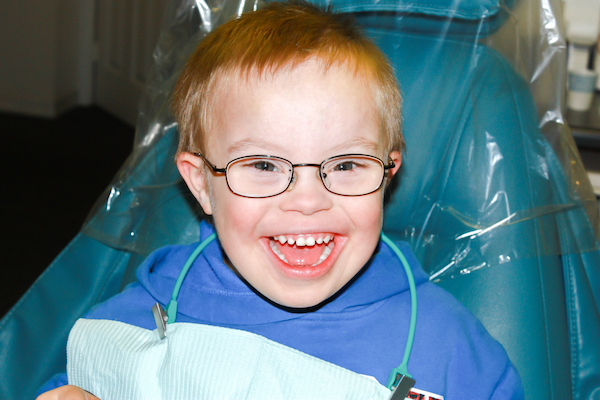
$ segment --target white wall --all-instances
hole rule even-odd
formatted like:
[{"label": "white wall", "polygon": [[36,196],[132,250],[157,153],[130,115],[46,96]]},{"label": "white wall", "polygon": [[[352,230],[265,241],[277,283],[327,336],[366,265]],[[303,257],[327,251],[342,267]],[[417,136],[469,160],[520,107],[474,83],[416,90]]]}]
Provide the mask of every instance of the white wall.
[{"label": "white wall", "polygon": [[0,2],[0,110],[52,117],[71,106],[77,101],[79,81],[78,54],[78,40],[80,7],[77,0],[12,0]]}]

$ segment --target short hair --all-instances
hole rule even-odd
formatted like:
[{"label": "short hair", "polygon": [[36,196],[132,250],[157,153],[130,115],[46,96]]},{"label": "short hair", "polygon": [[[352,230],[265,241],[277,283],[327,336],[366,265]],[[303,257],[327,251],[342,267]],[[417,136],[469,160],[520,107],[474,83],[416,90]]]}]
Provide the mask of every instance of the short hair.
[{"label": "short hair", "polygon": [[180,137],[177,154],[189,151],[206,152],[206,136],[210,133],[212,105],[218,83],[237,73],[239,77],[256,73],[260,76],[270,73],[275,74],[280,68],[296,66],[309,59],[318,59],[326,69],[333,65],[346,65],[363,78],[371,90],[371,94],[380,118],[382,138],[387,151],[404,151],[404,141],[401,129],[401,96],[394,72],[387,59],[378,47],[364,35],[350,17],[335,13],[329,8],[325,10],[304,1],[293,0],[285,2],[272,2],[262,9],[244,14],[219,26],[202,40],[190,57],[175,86],[172,96],[172,110],[179,126]]}]

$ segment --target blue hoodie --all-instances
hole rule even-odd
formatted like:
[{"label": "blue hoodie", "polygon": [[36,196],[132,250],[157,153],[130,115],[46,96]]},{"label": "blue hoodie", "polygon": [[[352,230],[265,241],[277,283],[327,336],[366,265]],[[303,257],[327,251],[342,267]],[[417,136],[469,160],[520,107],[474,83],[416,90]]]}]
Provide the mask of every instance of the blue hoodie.
[{"label": "blue hoodie", "polygon": [[[179,293],[177,322],[194,322],[249,331],[361,374],[373,376],[385,386],[391,370],[401,363],[407,338],[410,318],[410,295],[407,277],[400,261],[386,244],[380,243],[370,261],[350,284],[323,306],[309,312],[294,312],[280,308],[258,295],[225,265],[218,241],[212,241],[192,265]],[[408,369],[416,382],[416,388],[444,396],[445,400],[460,399],[523,399],[524,395],[518,374],[501,345],[490,336],[480,322],[450,294],[430,282],[406,243],[397,244],[411,266],[417,287],[418,311],[416,332]],[[86,318],[116,320],[152,330],[156,328],[151,309],[157,301],[164,307],[169,301],[177,278],[184,264],[198,244],[184,246],[168,246],[153,252],[139,268],[137,274],[138,282],[130,285],[121,293],[93,308]],[[43,391],[67,383],[64,374],[45,385]],[[212,226],[202,223],[201,240],[213,233]]]}]

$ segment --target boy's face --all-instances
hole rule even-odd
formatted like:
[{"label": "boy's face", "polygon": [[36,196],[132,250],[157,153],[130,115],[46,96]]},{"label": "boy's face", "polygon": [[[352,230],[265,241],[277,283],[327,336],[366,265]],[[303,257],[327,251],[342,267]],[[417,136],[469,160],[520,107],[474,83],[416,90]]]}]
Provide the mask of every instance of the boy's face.
[{"label": "boy's face", "polygon": [[[225,177],[205,168],[201,159],[189,153],[183,153],[178,160],[178,166],[185,180],[207,214],[212,214],[220,241],[235,271],[257,290],[275,303],[290,307],[309,307],[319,304],[337,292],[354,277],[370,258],[378,242],[382,224],[383,188],[369,195],[349,197],[329,193],[319,178],[317,167],[296,167],[297,180],[291,189],[276,196],[265,198],[249,198],[238,196],[229,190]],[[207,142],[206,157],[220,169],[235,158],[251,155],[270,155],[284,158],[294,163],[320,163],[325,159],[336,155],[357,153],[375,156],[387,163],[388,157],[382,144],[380,121],[369,90],[362,81],[344,68],[333,66],[326,73],[316,61],[307,61],[291,70],[285,68],[266,78],[234,79],[231,83],[219,86],[213,109],[213,130]],[[397,166],[388,172],[388,179],[397,171],[401,161],[399,152],[389,153]],[[297,246],[298,238],[310,244]]]}]

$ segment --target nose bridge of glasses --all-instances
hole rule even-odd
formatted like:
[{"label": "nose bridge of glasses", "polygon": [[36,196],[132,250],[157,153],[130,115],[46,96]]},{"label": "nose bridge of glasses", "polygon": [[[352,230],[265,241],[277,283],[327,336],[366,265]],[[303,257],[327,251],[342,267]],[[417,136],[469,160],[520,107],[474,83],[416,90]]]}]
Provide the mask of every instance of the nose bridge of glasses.
[{"label": "nose bridge of glasses", "polygon": [[298,174],[296,170],[296,168],[307,167],[314,167],[318,168],[316,174],[318,179],[319,178],[324,184],[326,183],[322,180],[324,179],[321,173],[321,164],[307,163],[302,163],[300,164],[292,164],[292,176],[290,182],[288,186],[287,191],[291,191],[294,187],[298,179]]}]

